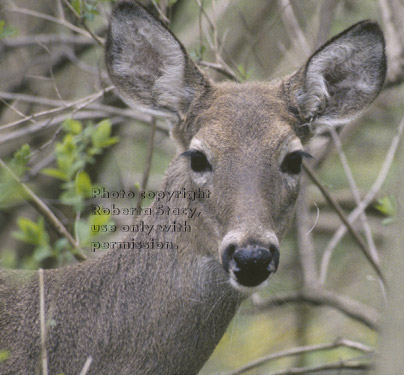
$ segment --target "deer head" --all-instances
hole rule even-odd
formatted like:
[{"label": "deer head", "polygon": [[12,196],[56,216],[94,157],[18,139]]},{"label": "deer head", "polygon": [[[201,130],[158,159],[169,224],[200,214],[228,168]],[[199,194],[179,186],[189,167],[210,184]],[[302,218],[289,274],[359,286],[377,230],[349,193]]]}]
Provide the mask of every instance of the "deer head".
[{"label": "deer head", "polygon": [[267,83],[214,83],[199,70],[175,36],[143,8],[134,2],[124,1],[117,6],[112,16],[106,51],[107,66],[110,76],[123,98],[129,103],[172,114],[179,119],[172,132],[179,150],[171,169],[177,173],[166,176],[195,189],[210,189],[211,199],[203,202],[204,224],[210,234],[203,245],[195,244],[195,251],[207,251],[220,262],[229,275],[231,283],[239,290],[260,285],[277,269],[279,258],[279,243],[292,217],[298,192],[303,159],[308,156],[303,145],[322,127],[342,124],[354,118],[372,102],[382,87],[386,71],[383,34],[376,23],[369,21],[360,22],[335,37],[313,54],[298,71],[286,78]]}]

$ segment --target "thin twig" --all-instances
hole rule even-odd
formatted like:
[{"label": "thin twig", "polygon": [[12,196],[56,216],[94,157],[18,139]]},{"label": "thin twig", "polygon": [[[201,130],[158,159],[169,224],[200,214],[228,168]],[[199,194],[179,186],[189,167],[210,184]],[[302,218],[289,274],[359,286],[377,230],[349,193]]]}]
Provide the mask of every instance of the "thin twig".
[{"label": "thin twig", "polygon": [[334,209],[349,232],[354,240],[359,246],[366,258],[381,280],[385,285],[385,279],[378,264],[375,261],[368,251],[367,246],[364,242],[362,238],[353,227],[349,222],[341,208],[339,204],[332,196],[326,187],[321,183],[316,174],[311,167],[304,163],[304,169],[307,174],[312,181],[320,190],[327,201]]},{"label": "thin twig", "polygon": [[12,7],[10,8],[6,8],[5,10],[9,12],[12,12],[31,16],[46,20],[52,22],[62,25],[82,35],[92,39],[93,38],[91,34],[84,30],[76,26],[65,20],[58,18],[29,9],[16,7]]},{"label": "thin twig", "polygon": [[18,48],[34,46],[41,45],[56,45],[61,44],[63,45],[68,44],[84,46],[89,46],[94,45],[94,41],[88,38],[87,36],[85,37],[77,35],[55,34],[35,34],[37,35],[18,36],[16,37],[0,39],[0,44],[7,48]]},{"label": "thin twig", "polygon": [[[91,103],[85,108],[99,111],[103,113],[103,116],[107,117],[110,115],[116,115],[129,118],[145,124],[149,126],[151,124],[153,117],[149,112],[144,112],[142,107],[140,106],[136,109],[123,108],[97,103]],[[30,95],[9,93],[0,91],[0,99],[13,100],[46,106],[53,107],[60,107],[64,104],[59,100],[52,99]],[[156,123],[156,129],[166,135],[169,135],[169,130],[168,126],[164,126],[160,121]],[[74,103],[73,101],[65,100],[64,105],[70,105]],[[73,118],[77,118],[80,114],[75,114]],[[170,119],[172,118],[167,116],[166,119]],[[2,139],[0,139],[0,144],[2,143]],[[53,121],[54,124],[57,121]],[[0,131],[2,129],[0,125]]]},{"label": "thin twig", "polygon": [[101,47],[104,47],[105,41],[94,33],[92,31],[87,25],[84,20],[82,16],[79,15],[73,7],[67,0],[62,0],[76,18],[80,23],[83,27],[91,36]]},{"label": "thin twig", "polygon": [[316,306],[326,306],[331,307],[341,312],[347,316],[358,321],[372,329],[377,330],[380,317],[379,313],[374,309],[346,296],[343,296],[333,292],[320,288],[311,289],[307,288],[306,289],[294,292],[287,293],[266,299],[263,299],[255,295],[253,299],[254,307],[260,311],[265,311],[272,308],[290,304],[293,303],[304,303]]},{"label": "thin twig", "polygon": [[306,56],[310,56],[311,48],[305,36],[303,31],[300,26],[295,14],[292,6],[289,0],[278,0],[279,4],[282,9],[282,13],[281,14],[284,25],[285,23],[285,28],[289,35],[290,40],[293,44],[296,40],[302,49]]},{"label": "thin twig", "polygon": [[[27,137],[30,135],[35,134],[45,129],[48,129],[55,126],[59,126],[61,122],[67,119],[71,118],[71,113],[67,113],[69,114],[60,115],[53,118],[38,122],[34,124],[16,130],[8,134],[0,136],[0,145],[6,144],[17,139]],[[74,115],[74,119],[79,120],[85,120],[101,118],[105,118],[109,116],[108,112],[96,111],[83,111]],[[121,117],[121,118],[123,122],[123,118]]]},{"label": "thin twig", "polygon": [[358,371],[360,370],[367,371],[374,367],[370,364],[366,363],[355,362],[347,360],[341,360],[341,361],[324,364],[315,366],[299,368],[291,368],[283,370],[268,373],[267,375],[299,375],[310,374],[318,372],[324,373],[324,371],[337,370],[354,370]]},{"label": "thin twig", "polygon": [[299,260],[303,279],[303,285],[308,286],[313,286],[318,283],[316,259],[315,255],[312,235],[309,233],[310,229],[310,217],[309,208],[306,203],[304,198],[307,185],[306,178],[302,181],[300,194],[296,206],[296,222],[297,240]]},{"label": "thin twig", "polygon": [[196,62],[198,65],[205,66],[215,70],[229,78],[237,82],[239,81],[234,72],[234,71],[227,66],[228,65],[224,66],[222,64],[218,63],[213,63],[206,61],[201,60]]},{"label": "thin twig", "polygon": [[[157,4],[155,0],[152,0],[152,3],[154,7],[157,11],[159,15],[161,21],[167,26],[170,24],[170,20],[169,19],[161,9],[158,4]],[[161,6],[161,3],[160,4]]]},{"label": "thin twig", "polygon": [[337,5],[337,0],[324,0],[320,8],[319,21],[319,25],[317,34],[315,47],[318,48],[326,42],[328,37],[329,32],[333,23],[333,19],[335,18],[335,9]]},{"label": "thin twig", "polygon": [[43,269],[40,268],[38,271],[39,275],[39,285],[40,307],[40,330],[41,352],[42,375],[48,375],[48,362],[46,346],[46,335],[45,312],[45,307],[44,276]]},{"label": "thin twig", "polygon": [[[335,129],[331,126],[330,131],[331,135],[342,165],[350,187],[352,194],[357,205],[359,205],[361,200],[360,194],[347,159],[342,147],[341,141],[338,134]],[[380,265],[380,262],[376,246],[373,239],[371,230],[366,216],[364,211],[360,216],[367,241],[370,253],[377,264]]]},{"label": "thin twig", "polygon": [[74,239],[65,227],[53,213],[39,197],[26,185],[22,182],[4,162],[1,158],[0,160],[0,167],[11,177],[21,190],[25,199],[41,214],[45,217],[46,220],[49,224],[58,234],[67,239],[72,247],[71,251],[75,258],[80,261],[84,261],[88,258],[82,253]]},{"label": "thin twig", "polygon": [[92,102],[98,99],[108,92],[113,90],[115,86],[110,86],[104,89],[103,89],[96,93],[80,99],[69,104],[66,104],[60,107],[44,111],[31,115],[19,120],[0,126],[0,130],[5,130],[25,122],[28,121],[51,115],[76,107],[77,111],[83,108]]},{"label": "thin twig", "polygon": [[[374,199],[380,190],[384,183],[391,167],[400,142],[400,140],[404,130],[404,115],[398,126],[396,131],[396,135],[394,136],[379,173],[373,185],[359,205],[351,212],[347,219],[351,226],[359,216],[368,206]],[[320,283],[324,283],[326,279],[330,260],[334,249],[345,234],[348,229],[344,226],[340,226],[340,227],[329,242],[324,251],[320,268]]]},{"label": "thin twig", "polygon": [[373,349],[361,343],[350,341],[352,340],[338,339],[335,342],[323,344],[312,345],[300,347],[296,347],[291,349],[267,355],[257,359],[243,366],[238,369],[228,372],[220,373],[220,375],[239,375],[262,365],[270,361],[275,360],[282,358],[299,355],[301,354],[317,352],[333,350],[343,347],[354,349],[366,353],[374,353]]},{"label": "thin twig", "polygon": [[388,57],[388,70],[387,74],[386,87],[390,87],[396,84],[404,81],[404,48],[400,39],[400,35],[397,31],[393,16],[394,12],[393,5],[389,0],[378,0],[380,12],[383,20],[386,37],[386,53]]}]

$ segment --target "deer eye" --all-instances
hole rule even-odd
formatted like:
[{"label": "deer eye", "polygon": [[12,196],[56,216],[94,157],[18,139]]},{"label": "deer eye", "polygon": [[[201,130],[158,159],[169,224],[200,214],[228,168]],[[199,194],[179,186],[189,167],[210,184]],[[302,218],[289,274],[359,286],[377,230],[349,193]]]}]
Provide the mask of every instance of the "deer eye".
[{"label": "deer eye", "polygon": [[212,171],[212,167],[204,153],[198,150],[190,150],[185,152],[181,155],[189,157],[191,169],[195,172],[200,173]]},{"label": "deer eye", "polygon": [[281,165],[281,170],[282,172],[290,174],[295,175],[299,174],[301,171],[303,158],[309,158],[312,156],[311,155],[303,151],[294,151],[296,152],[289,153],[284,159]]}]

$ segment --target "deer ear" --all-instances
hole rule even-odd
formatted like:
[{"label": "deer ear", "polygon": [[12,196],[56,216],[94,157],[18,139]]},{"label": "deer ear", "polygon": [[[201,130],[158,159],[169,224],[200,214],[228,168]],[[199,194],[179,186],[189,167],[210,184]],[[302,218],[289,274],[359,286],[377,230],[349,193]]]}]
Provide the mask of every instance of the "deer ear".
[{"label": "deer ear", "polygon": [[299,118],[303,124],[337,125],[347,122],[355,117],[373,101],[381,89],[385,78],[386,72],[385,44],[383,34],[377,23],[369,21],[364,21],[354,25],[332,39],[312,55],[304,66],[289,79],[289,101],[296,107]]},{"label": "deer ear", "polygon": [[112,14],[106,46],[106,64],[110,77],[124,99],[130,104],[141,104],[154,110],[165,111],[177,114],[186,113],[193,98],[209,84],[203,75],[191,60],[182,45],[168,29],[142,7],[133,1],[123,1],[118,4]]}]

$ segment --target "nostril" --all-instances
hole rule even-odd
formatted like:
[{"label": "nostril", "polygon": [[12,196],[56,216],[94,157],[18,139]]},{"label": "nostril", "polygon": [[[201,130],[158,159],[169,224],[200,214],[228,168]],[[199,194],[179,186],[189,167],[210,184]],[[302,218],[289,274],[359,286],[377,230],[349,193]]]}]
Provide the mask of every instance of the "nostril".
[{"label": "nostril", "polygon": [[280,253],[278,247],[275,245],[271,244],[270,247],[271,256],[272,258],[269,267],[270,272],[272,273],[276,272],[277,269],[279,264]]},{"label": "nostril", "polygon": [[228,272],[229,270],[230,261],[233,259],[233,255],[236,249],[236,245],[232,244],[231,244],[227,246],[223,253],[222,258],[222,264],[225,270]]}]

